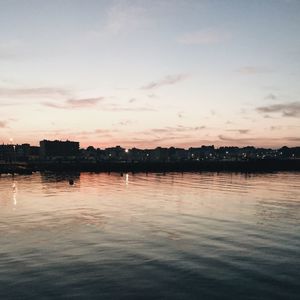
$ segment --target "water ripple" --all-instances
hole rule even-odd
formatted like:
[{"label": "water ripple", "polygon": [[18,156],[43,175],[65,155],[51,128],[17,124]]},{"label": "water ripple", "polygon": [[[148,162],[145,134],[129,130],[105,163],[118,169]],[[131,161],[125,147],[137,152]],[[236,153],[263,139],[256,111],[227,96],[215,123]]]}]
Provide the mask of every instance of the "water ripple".
[{"label": "water ripple", "polygon": [[[37,173],[31,176],[0,176],[0,299],[201,299],[298,299],[300,275],[300,173],[251,174],[202,172],[204,173],[132,174],[67,174]],[[74,187],[68,184],[69,177],[75,180]]]}]

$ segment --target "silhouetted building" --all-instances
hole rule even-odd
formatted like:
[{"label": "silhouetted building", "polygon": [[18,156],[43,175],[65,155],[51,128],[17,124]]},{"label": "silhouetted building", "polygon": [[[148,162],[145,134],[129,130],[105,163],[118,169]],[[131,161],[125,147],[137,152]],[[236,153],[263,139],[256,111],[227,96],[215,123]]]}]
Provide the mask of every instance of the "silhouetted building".
[{"label": "silhouetted building", "polygon": [[30,153],[30,144],[22,144],[20,145],[15,145],[15,152],[16,160],[21,161],[27,161],[29,159]]},{"label": "silhouetted building", "polygon": [[168,150],[169,154],[168,155],[169,157],[167,158],[171,161],[178,161],[187,160],[188,158],[188,151],[184,150],[186,149],[180,148],[170,147]]},{"label": "silhouetted building", "polygon": [[11,162],[15,160],[15,146],[11,144],[4,144],[0,145],[0,161],[9,162]]},{"label": "silhouetted building", "polygon": [[40,147],[38,146],[30,146],[30,152],[29,159],[32,160],[38,160],[40,156]]},{"label": "silhouetted building", "polygon": [[169,153],[168,148],[167,148],[158,147],[154,149],[152,153],[151,160],[160,161],[168,161],[169,159],[169,155],[168,155]]},{"label": "silhouetted building", "polygon": [[79,142],[69,141],[62,141],[54,140],[56,141],[42,140],[44,141],[40,141],[40,157],[43,159],[51,159],[55,158],[66,159],[71,159],[76,158],[79,154]]},{"label": "silhouetted building", "polygon": [[192,160],[204,160],[211,159],[215,158],[216,152],[214,146],[215,145],[208,146],[204,146],[203,144],[203,146],[195,148],[193,147],[189,148],[189,158]]},{"label": "silhouetted building", "polygon": [[125,148],[122,148],[121,146],[118,146],[114,147],[106,148],[105,151],[106,158],[110,160],[122,160],[126,159],[126,155]]},{"label": "silhouetted building", "polygon": [[131,161],[143,161],[145,160],[145,156],[146,156],[145,150],[140,149],[133,147],[135,148],[130,149],[129,152],[129,157]]}]

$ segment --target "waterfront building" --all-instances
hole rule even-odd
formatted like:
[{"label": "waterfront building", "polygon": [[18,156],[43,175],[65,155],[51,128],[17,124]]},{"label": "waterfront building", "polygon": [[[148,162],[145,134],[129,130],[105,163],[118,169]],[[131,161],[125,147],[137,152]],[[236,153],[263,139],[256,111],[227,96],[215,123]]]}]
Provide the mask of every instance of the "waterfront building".
[{"label": "waterfront building", "polygon": [[79,153],[79,142],[71,141],[64,141],[54,140],[56,141],[42,140],[44,141],[40,141],[40,158],[43,159],[74,159],[78,157]]}]

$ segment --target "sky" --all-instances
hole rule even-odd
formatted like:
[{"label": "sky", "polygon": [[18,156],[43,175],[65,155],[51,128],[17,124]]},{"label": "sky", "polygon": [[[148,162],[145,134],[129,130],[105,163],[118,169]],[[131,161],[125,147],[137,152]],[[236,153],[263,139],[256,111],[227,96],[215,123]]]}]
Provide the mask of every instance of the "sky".
[{"label": "sky", "polygon": [[46,139],[75,140],[83,147],[91,145],[102,148],[118,145],[126,147],[153,148],[159,146],[197,147],[202,145],[229,146],[244,146],[251,145],[262,147],[300,146],[300,0],[153,0],[149,1],[137,0],[54,0],[48,1],[0,0],[0,143],[27,143],[38,145],[40,140]]}]

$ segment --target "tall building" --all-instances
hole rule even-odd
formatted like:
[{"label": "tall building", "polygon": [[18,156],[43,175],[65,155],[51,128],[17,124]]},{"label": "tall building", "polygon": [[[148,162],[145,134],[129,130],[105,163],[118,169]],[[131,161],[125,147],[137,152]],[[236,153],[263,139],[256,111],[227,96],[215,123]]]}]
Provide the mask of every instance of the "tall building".
[{"label": "tall building", "polygon": [[79,154],[79,142],[69,141],[62,141],[54,140],[56,141],[42,140],[44,141],[40,141],[40,157],[43,159],[63,158],[65,159],[76,158]]},{"label": "tall building", "polygon": [[14,145],[10,144],[4,144],[0,145],[0,161],[9,162],[13,162],[11,161],[15,160],[15,150]]}]

